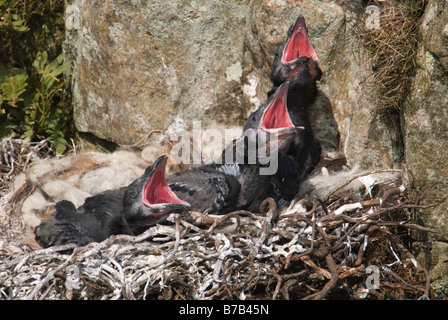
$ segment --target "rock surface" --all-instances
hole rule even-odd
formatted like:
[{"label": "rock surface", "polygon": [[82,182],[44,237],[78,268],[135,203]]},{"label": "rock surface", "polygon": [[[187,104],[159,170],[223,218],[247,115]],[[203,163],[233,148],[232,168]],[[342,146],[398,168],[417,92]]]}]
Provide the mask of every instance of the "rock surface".
[{"label": "rock surface", "polygon": [[246,2],[232,1],[123,1],[113,0],[104,2],[96,1],[67,0],[67,50],[74,61],[73,79],[74,114],[77,130],[120,145],[135,144],[154,130],[167,131],[173,124],[191,128],[193,120],[201,119],[204,129],[217,125],[241,125],[248,113],[264,101],[271,84],[268,77],[276,48],[285,38],[286,32],[300,13],[304,15],[324,74],[319,95],[312,114],[315,128],[327,151],[343,149],[351,164],[360,164],[363,168],[397,167],[402,159],[402,148],[399,129],[395,124],[397,119],[378,118],[371,113],[375,108],[375,91],[368,57],[357,34],[355,22],[359,20],[357,14],[334,1],[274,1],[270,0]]},{"label": "rock surface", "polygon": [[[341,151],[346,155],[349,163],[365,169],[386,168],[399,168],[401,162],[406,161],[418,188],[422,191],[437,182],[427,201],[441,203],[437,208],[429,211],[425,218],[427,225],[440,227],[448,236],[447,200],[448,174],[446,143],[448,139],[448,11],[447,0],[428,0],[419,31],[422,40],[417,53],[417,66],[408,98],[401,113],[376,113],[379,92],[376,85],[369,54],[365,48],[358,28],[363,10],[358,1],[278,0],[245,1],[213,0],[146,1],[142,0],[124,1],[119,0],[99,1],[67,0],[67,51],[73,62],[72,87],[75,119],[77,130],[120,145],[129,145],[144,140],[156,130],[163,133],[176,131],[179,127],[189,131],[194,120],[201,120],[202,129],[242,125],[250,112],[264,101],[271,86],[269,75],[276,47],[284,41],[287,30],[299,15],[303,14],[324,75],[319,85],[319,95],[312,110],[313,124],[326,152]],[[447,255],[446,249],[440,249],[441,256]]]},{"label": "rock surface", "polygon": [[72,89],[76,127],[80,132],[89,133],[105,140],[127,145],[136,143],[152,130],[165,130],[177,119],[181,119],[189,127],[192,119],[211,119],[228,124],[243,122],[243,115],[247,106],[243,102],[241,90],[241,58],[243,54],[243,27],[249,6],[237,1],[121,1],[117,0],[103,1],[90,1],[74,0],[66,1],[67,49],[74,64],[72,73],[73,84]]},{"label": "rock surface", "polygon": [[[425,224],[432,227],[440,228],[445,236],[448,236],[448,199],[447,195],[448,183],[448,151],[446,147],[448,139],[448,21],[448,0],[431,0],[427,5],[419,31],[422,39],[417,55],[419,68],[417,69],[404,114],[406,153],[406,161],[413,174],[415,186],[422,192],[429,191],[423,202],[439,204],[434,208],[426,210],[422,216]],[[425,255],[431,259],[426,259],[430,266],[436,265],[432,272],[434,278],[443,279],[448,273],[448,265],[442,262],[448,260],[448,245],[435,242],[431,255]],[[442,282],[440,291],[448,292],[446,282]]]}]

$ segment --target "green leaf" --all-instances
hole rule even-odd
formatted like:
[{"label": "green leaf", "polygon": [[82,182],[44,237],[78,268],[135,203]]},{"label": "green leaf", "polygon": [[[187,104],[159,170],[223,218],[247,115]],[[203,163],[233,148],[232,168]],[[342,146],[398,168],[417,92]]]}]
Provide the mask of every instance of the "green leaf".
[{"label": "green leaf", "polygon": [[[21,32],[26,32],[30,29],[29,28],[26,24],[26,20],[22,17],[17,14],[11,14],[9,10],[5,10],[7,11],[5,13],[0,15],[1,19],[4,23],[4,24],[9,25],[16,31]],[[4,5],[1,3],[0,1],[0,5]]]},{"label": "green leaf", "polygon": [[42,52],[38,52],[35,59],[32,64],[35,69],[41,74],[44,73],[44,69],[48,59],[48,55],[46,51]]},{"label": "green leaf", "polygon": [[2,139],[9,136],[17,130],[17,126],[10,122],[11,121],[6,121],[6,123],[4,123],[0,124],[0,140],[4,140]]},{"label": "green leaf", "polygon": [[54,142],[55,152],[58,153],[62,153],[66,150],[68,143],[64,138],[64,134],[59,125],[60,119],[63,114],[62,110],[56,107],[52,112],[48,120],[47,125],[45,132],[50,140]]},{"label": "green leaf", "polygon": [[71,63],[68,59],[68,61],[65,61],[65,55],[64,53],[59,56],[58,56],[54,62],[56,62],[55,68],[51,72],[54,77],[56,77],[60,75],[66,71],[69,67]]},{"label": "green leaf", "polygon": [[61,131],[57,128],[51,128],[47,130],[46,131],[46,135],[47,133],[49,139],[54,142],[55,152],[58,154],[64,153],[66,149],[68,144],[66,140],[64,139],[62,131]]},{"label": "green leaf", "polygon": [[34,136],[34,131],[32,127],[27,127],[22,136],[25,141],[32,141],[32,140]]},{"label": "green leaf", "polygon": [[26,20],[22,18],[18,15],[17,14],[13,14],[12,16],[12,20],[10,22],[14,30],[21,32],[25,32],[29,30],[29,29],[26,25]]},{"label": "green leaf", "polygon": [[57,154],[61,154],[64,153],[67,148],[67,144],[68,144],[66,140],[62,137],[57,137],[59,138],[55,139],[55,150]]},{"label": "green leaf", "polygon": [[46,95],[52,88],[55,82],[61,82],[58,78],[61,74],[67,70],[70,65],[70,61],[65,61],[65,54],[61,53],[55,60],[47,64],[48,60],[48,56],[46,52],[39,52],[36,57],[35,61],[33,63],[33,67],[38,71],[41,76],[40,82],[41,81],[43,94]]},{"label": "green leaf", "polygon": [[17,102],[24,100],[19,97],[26,91],[28,77],[27,73],[22,69],[15,68],[8,70],[2,67],[0,73],[0,92],[2,96],[2,101],[8,101],[9,106],[17,107]]}]

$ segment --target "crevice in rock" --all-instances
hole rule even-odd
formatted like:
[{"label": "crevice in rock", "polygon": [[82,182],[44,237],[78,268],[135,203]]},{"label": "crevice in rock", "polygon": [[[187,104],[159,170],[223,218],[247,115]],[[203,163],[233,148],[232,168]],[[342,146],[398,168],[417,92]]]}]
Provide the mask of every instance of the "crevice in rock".
[{"label": "crevice in rock", "polygon": [[105,152],[114,152],[120,146],[113,142],[98,137],[92,133],[88,132],[80,132],[78,131],[76,136],[77,144],[81,150],[95,150]]}]

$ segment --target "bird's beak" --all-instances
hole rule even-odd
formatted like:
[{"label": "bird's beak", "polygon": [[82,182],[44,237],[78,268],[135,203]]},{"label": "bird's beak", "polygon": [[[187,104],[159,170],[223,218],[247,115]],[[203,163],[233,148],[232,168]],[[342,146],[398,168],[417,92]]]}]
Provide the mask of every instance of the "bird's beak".
[{"label": "bird's beak", "polygon": [[295,127],[289,115],[287,108],[287,95],[289,86],[289,82],[285,82],[278,88],[272,100],[267,107],[263,113],[259,126],[261,129],[268,133],[273,133],[280,128],[293,128]]},{"label": "bird's beak", "polygon": [[180,199],[170,188],[167,184],[165,178],[165,169],[167,161],[167,156],[163,155],[155,161],[152,167],[152,171],[142,191],[142,198],[144,205],[158,212],[176,212],[187,211],[191,209],[191,207],[189,203]]},{"label": "bird's beak", "polygon": [[317,55],[309,39],[304,17],[301,14],[298,19],[297,19],[290,37],[288,39],[282,54],[281,62],[284,64],[289,64],[293,62],[301,57],[311,57],[313,60],[318,61]]}]

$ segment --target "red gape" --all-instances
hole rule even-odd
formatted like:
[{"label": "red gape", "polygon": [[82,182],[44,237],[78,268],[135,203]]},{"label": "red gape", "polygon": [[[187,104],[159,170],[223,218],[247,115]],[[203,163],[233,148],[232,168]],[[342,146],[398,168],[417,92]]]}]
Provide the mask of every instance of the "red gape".
[{"label": "red gape", "polygon": [[170,189],[166,182],[164,174],[167,160],[165,157],[159,164],[155,170],[151,177],[145,185],[143,189],[142,195],[143,199],[143,203],[149,207],[154,204],[169,203],[177,204],[190,205],[188,203],[178,198],[174,192]]},{"label": "red gape", "polygon": [[284,83],[275,96],[263,114],[260,126],[261,128],[266,129],[267,133],[271,129],[290,127],[295,127],[290,118],[287,108],[287,96],[289,84],[288,83]]},{"label": "red gape", "polygon": [[283,51],[281,62],[284,64],[287,64],[301,57],[311,57],[313,60],[318,61],[318,58],[311,43],[310,43],[307,30],[304,17],[300,16],[297,20],[294,26],[293,31]]}]

